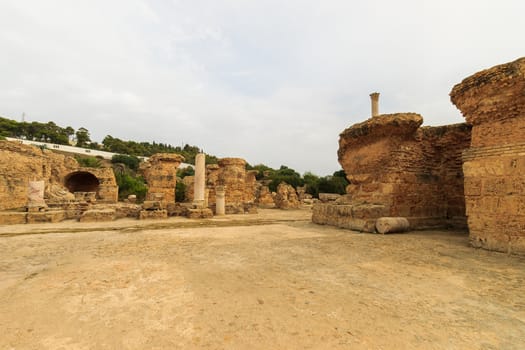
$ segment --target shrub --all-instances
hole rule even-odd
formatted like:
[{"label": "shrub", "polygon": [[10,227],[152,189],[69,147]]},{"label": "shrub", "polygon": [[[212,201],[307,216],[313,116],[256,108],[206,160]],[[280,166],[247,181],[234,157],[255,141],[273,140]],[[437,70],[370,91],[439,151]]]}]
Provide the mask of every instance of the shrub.
[{"label": "shrub", "polygon": [[184,202],[186,198],[185,195],[186,185],[182,182],[177,180],[175,192],[176,202]]},{"label": "shrub", "polygon": [[117,173],[115,175],[117,183],[119,190],[118,194],[119,200],[125,200],[128,196],[133,194],[137,196],[137,201],[141,202],[144,201],[147,191],[147,187],[145,183],[143,178],[139,176],[135,177],[129,174],[125,173]]},{"label": "shrub", "polygon": [[139,164],[140,164],[140,160],[138,157],[134,156],[118,154],[119,155],[114,155],[111,160],[112,164],[119,163],[126,165],[129,169],[135,170],[134,171],[138,170]]},{"label": "shrub", "polygon": [[89,157],[83,156],[77,156],[75,157],[80,166],[84,167],[95,168],[99,168],[102,166],[101,161],[101,159],[95,157],[87,156]]}]

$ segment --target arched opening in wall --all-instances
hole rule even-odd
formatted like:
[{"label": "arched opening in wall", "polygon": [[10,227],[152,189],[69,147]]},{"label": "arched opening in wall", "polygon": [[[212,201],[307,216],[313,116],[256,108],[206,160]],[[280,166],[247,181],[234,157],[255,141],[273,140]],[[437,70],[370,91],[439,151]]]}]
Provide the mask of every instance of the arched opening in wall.
[{"label": "arched opening in wall", "polygon": [[75,172],[68,175],[65,180],[65,186],[69,191],[73,193],[78,192],[98,192],[100,182],[97,177],[92,174],[88,172],[78,171],[80,172]]}]

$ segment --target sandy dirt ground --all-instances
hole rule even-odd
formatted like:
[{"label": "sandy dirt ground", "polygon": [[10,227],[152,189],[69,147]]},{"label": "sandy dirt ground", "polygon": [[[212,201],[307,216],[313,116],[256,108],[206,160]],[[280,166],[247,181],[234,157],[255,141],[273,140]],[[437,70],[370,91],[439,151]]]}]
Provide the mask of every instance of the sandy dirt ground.
[{"label": "sandy dirt ground", "polygon": [[179,218],[159,221],[122,220],[108,223],[83,224],[74,222],[56,224],[0,226],[0,349],[525,349],[525,258],[470,248],[466,233],[430,231],[391,235],[362,234],[310,223],[310,210],[285,211],[262,210],[256,215],[240,215],[202,221]]}]

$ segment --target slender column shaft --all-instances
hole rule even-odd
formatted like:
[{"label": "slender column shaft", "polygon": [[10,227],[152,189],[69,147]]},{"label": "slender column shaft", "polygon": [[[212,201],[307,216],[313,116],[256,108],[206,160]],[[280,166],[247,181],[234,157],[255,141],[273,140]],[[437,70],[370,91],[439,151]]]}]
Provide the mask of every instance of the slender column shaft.
[{"label": "slender column shaft", "polygon": [[380,94],[376,92],[370,94],[371,100],[371,109],[372,117],[375,117],[379,115],[379,96]]},{"label": "slender column shaft", "polygon": [[205,197],[205,153],[200,153],[196,155],[195,162],[194,195],[194,202],[204,203]]},{"label": "slender column shaft", "polygon": [[225,215],[225,187],[223,186],[217,186],[216,189],[216,215]]}]

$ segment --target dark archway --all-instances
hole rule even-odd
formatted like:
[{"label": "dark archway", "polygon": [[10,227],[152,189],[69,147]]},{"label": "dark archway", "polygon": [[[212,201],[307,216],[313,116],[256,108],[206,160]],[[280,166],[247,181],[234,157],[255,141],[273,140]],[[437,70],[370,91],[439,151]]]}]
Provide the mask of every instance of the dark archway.
[{"label": "dark archway", "polygon": [[100,183],[97,177],[92,174],[88,172],[78,171],[80,172],[75,172],[68,175],[65,180],[65,185],[68,190],[73,193],[78,192],[98,192],[99,187]]}]

